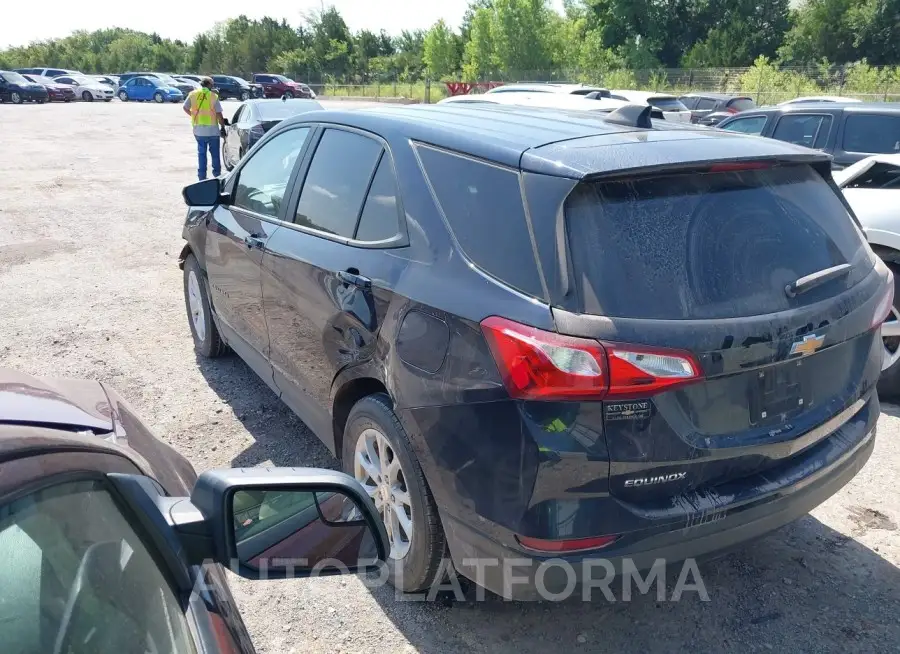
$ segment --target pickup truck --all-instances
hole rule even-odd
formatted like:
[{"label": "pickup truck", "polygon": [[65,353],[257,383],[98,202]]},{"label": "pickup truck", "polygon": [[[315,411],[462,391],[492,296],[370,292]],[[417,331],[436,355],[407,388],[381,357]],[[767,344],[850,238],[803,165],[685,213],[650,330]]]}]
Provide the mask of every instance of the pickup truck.
[{"label": "pickup truck", "polygon": [[254,74],[252,77],[252,82],[263,87],[264,98],[279,98],[283,97],[292,98],[315,98],[316,94],[305,84],[293,81],[283,75],[271,74]]}]

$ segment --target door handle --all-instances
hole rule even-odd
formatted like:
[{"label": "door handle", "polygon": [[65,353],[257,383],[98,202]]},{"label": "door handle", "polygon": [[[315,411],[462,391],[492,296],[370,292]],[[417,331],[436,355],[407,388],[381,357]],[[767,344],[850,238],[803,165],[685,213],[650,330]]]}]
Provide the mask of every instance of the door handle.
[{"label": "door handle", "polygon": [[260,238],[258,234],[250,234],[245,236],[243,240],[248,249],[251,249],[255,247],[261,249],[264,244],[263,240]]},{"label": "door handle", "polygon": [[345,271],[338,271],[337,276],[344,284],[357,286],[361,288],[371,288],[371,280],[358,274],[358,270],[351,268]]}]

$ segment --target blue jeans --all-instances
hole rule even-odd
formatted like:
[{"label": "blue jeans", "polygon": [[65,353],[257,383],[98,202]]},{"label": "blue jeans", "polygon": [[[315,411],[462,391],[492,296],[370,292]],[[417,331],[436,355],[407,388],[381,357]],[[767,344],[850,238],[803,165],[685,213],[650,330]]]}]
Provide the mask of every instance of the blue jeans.
[{"label": "blue jeans", "polygon": [[194,136],[197,142],[198,164],[198,180],[204,180],[207,176],[207,148],[212,160],[212,176],[217,177],[221,174],[220,151],[220,135],[214,136]]}]

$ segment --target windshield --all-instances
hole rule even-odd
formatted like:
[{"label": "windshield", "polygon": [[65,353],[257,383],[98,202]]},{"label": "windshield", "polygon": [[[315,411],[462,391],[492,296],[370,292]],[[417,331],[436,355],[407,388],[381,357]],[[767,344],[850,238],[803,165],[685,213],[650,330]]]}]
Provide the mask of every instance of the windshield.
[{"label": "windshield", "polygon": [[687,107],[679,100],[677,98],[669,96],[664,96],[660,97],[652,97],[648,99],[648,103],[652,106],[656,107],[664,111],[688,111]]},{"label": "windshield", "polygon": [[172,77],[168,75],[162,74],[156,74],[156,78],[163,83],[169,85],[175,85],[179,82]]},{"label": "windshield", "polygon": [[[820,301],[861,280],[873,267],[860,233],[839,198],[822,177],[809,166],[797,165],[728,172],[692,172],[579,185],[566,202],[565,213],[576,289],[584,312],[606,316],[651,319],[714,319],[775,313]],[[806,275],[847,262],[854,267],[849,277],[792,299],[785,294],[785,286]]]},{"label": "windshield", "polygon": [[10,72],[5,72],[1,74],[5,80],[9,83],[20,84],[27,84],[31,82],[24,77],[20,73]]},{"label": "windshield", "polygon": [[249,82],[241,78],[237,77],[231,77],[231,79],[235,81],[241,86],[249,86]]},{"label": "windshield", "polygon": [[71,75],[68,77],[80,85],[93,84],[98,83],[96,79],[93,79],[86,76],[80,75]]},{"label": "windshield", "polygon": [[275,100],[271,102],[261,102],[256,105],[257,111],[262,121],[282,120],[291,116],[310,111],[321,109],[321,105],[312,100],[304,100],[296,99],[283,101],[279,100]]}]

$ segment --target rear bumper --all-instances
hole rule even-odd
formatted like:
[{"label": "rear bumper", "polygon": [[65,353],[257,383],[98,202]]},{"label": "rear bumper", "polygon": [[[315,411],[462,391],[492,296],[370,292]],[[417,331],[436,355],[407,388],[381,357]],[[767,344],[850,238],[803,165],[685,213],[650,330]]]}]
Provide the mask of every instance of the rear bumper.
[{"label": "rear bumper", "polygon": [[[486,535],[482,530],[445,515],[441,515],[456,570],[496,594],[515,600],[561,599],[575,595],[589,599],[591,588],[599,588],[598,582],[608,576],[651,569],[660,559],[668,566],[689,559],[708,558],[765,535],[801,517],[833,495],[852,479],[865,464],[873,451],[875,432],[873,428],[830,464],[746,506],[700,512],[678,528],[673,527],[637,538],[628,538],[628,544],[620,546],[618,542],[611,547],[586,554],[557,557],[539,556]],[[516,543],[512,533],[506,542]]]}]

